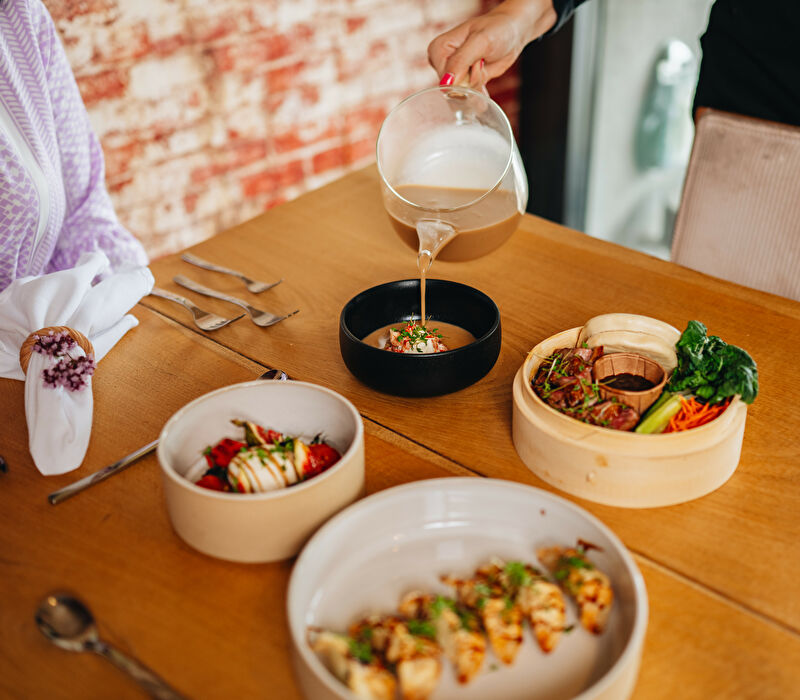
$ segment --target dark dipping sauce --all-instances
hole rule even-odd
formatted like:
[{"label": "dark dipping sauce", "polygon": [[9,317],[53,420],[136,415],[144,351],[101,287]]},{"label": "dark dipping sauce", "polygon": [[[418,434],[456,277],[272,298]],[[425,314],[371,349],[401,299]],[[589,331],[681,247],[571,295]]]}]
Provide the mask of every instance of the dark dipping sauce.
[{"label": "dark dipping sauce", "polygon": [[623,391],[632,391],[636,392],[649,390],[655,386],[653,382],[642,376],[629,373],[622,373],[603,380],[603,385],[610,388]]}]

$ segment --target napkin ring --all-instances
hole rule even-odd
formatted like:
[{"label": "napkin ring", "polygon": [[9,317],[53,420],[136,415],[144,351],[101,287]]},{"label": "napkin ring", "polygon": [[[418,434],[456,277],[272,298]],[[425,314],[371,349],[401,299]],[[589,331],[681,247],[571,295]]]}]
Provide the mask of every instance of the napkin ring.
[{"label": "napkin ring", "polygon": [[64,326],[52,326],[40,329],[30,334],[21,345],[19,355],[19,362],[24,374],[26,373],[33,347],[36,342],[38,337],[46,336],[50,334],[66,333],[70,335],[75,341],[84,351],[87,356],[94,354],[94,349],[92,343],[85,335],[74,329]]}]

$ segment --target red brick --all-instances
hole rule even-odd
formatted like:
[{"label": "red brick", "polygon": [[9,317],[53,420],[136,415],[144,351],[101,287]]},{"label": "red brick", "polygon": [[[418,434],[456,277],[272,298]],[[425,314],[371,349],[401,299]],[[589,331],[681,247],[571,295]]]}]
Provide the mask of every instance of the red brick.
[{"label": "red brick", "polygon": [[191,171],[192,182],[199,183],[233,170],[266,157],[267,147],[264,141],[239,143],[220,152],[211,155],[209,164]]},{"label": "red brick", "polygon": [[368,157],[375,158],[375,153],[376,143],[374,138],[369,138],[353,143],[348,146],[348,163],[353,163]]},{"label": "red brick", "polygon": [[192,18],[189,23],[189,34],[191,35],[193,42],[201,43],[205,43],[220,39],[240,30],[239,16],[226,14],[221,16],[206,17],[199,15]]},{"label": "red brick", "polygon": [[345,130],[349,133],[360,128],[364,128],[377,131],[388,113],[386,108],[382,106],[362,106],[348,112],[345,116]]},{"label": "red brick", "polygon": [[252,197],[262,194],[273,194],[277,188],[296,184],[302,181],[305,176],[301,161],[294,161],[283,166],[274,168],[257,174],[244,177],[240,181],[244,197]]},{"label": "red brick", "polygon": [[133,182],[133,177],[126,177],[126,178],[112,182],[107,183],[107,188],[110,193],[117,193],[129,185]]},{"label": "red brick", "polygon": [[312,159],[312,164],[313,172],[316,174],[338,167],[340,167],[348,163],[348,146],[342,145],[327,150],[317,154]]},{"label": "red brick", "polygon": [[351,17],[346,19],[346,29],[347,33],[354,33],[365,25],[367,21],[367,17],[360,16],[358,17]]},{"label": "red brick", "polygon": [[191,38],[184,34],[177,34],[149,43],[148,53],[154,54],[160,56],[166,56],[174,53],[188,44]]},{"label": "red brick", "polygon": [[71,21],[77,16],[101,13],[110,10],[116,9],[118,3],[114,0],[46,0],[45,4],[49,12],[54,20],[62,20]]},{"label": "red brick", "polygon": [[216,71],[224,72],[232,70],[235,64],[234,47],[229,45],[211,48],[206,48],[203,53],[213,61]]},{"label": "red brick", "polygon": [[134,59],[147,54],[151,47],[146,24],[145,22],[139,22],[133,25],[116,29],[112,41],[105,42],[100,46],[95,45],[92,57],[93,62],[116,63],[127,59]]},{"label": "red brick", "polygon": [[143,146],[141,142],[133,141],[120,147],[110,148],[104,148],[105,162],[107,177],[112,178],[122,174],[128,171],[132,160],[142,154]]},{"label": "red brick", "polygon": [[78,78],[77,82],[83,98],[85,105],[89,106],[103,99],[122,96],[126,90],[129,78],[127,71],[115,68],[109,70]]},{"label": "red brick", "polygon": [[256,34],[250,34],[243,38],[237,37],[235,43],[209,49],[208,52],[219,71],[240,70],[247,70],[262,67],[265,63],[294,54],[302,55],[310,50],[309,44],[314,35],[314,29],[306,25],[297,25],[289,33],[280,33],[273,31],[260,32]]},{"label": "red brick", "polygon": [[267,85],[270,92],[280,92],[288,90],[297,82],[298,77],[302,75],[307,66],[306,61],[302,60],[295,63],[272,70],[267,73]]},{"label": "red brick", "polygon": [[299,149],[324,141],[335,138],[342,135],[340,128],[334,122],[322,131],[315,132],[313,137],[304,139],[296,129],[285,133],[274,135],[272,138],[272,145],[277,153],[284,153]]},{"label": "red brick", "polygon": [[284,203],[288,201],[285,196],[278,196],[267,201],[264,206],[264,211],[271,209]]},{"label": "red brick", "polygon": [[185,195],[183,200],[184,204],[184,208],[187,214],[190,214],[194,212],[198,199],[198,194],[194,193],[189,194]]}]

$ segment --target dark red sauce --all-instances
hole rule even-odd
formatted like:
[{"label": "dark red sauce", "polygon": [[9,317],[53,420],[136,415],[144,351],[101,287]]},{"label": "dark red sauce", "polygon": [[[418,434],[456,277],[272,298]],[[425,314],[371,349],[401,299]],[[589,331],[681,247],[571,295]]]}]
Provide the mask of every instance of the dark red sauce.
[{"label": "dark red sauce", "polygon": [[604,379],[602,383],[607,387],[614,389],[626,391],[645,391],[654,387],[654,383],[642,376],[629,373],[623,373]]}]

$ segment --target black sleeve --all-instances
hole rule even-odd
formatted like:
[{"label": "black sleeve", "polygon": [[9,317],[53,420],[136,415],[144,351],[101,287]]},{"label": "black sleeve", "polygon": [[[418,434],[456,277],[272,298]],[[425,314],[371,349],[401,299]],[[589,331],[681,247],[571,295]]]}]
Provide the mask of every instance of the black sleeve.
[{"label": "black sleeve", "polygon": [[553,6],[557,14],[557,20],[555,26],[544,35],[546,36],[557,31],[569,20],[573,13],[585,0],[553,0]]},{"label": "black sleeve", "polygon": [[800,2],[796,0],[775,0],[765,3],[760,0],[716,0],[711,10],[707,29],[701,40],[703,55],[693,109],[709,107],[754,117],[796,125],[800,125],[800,40]]}]

